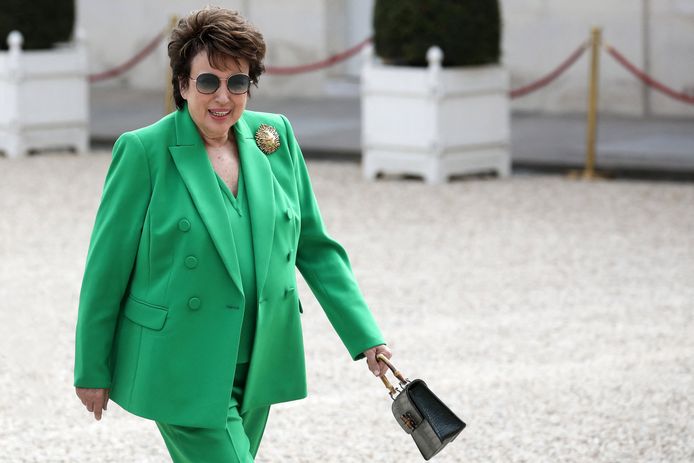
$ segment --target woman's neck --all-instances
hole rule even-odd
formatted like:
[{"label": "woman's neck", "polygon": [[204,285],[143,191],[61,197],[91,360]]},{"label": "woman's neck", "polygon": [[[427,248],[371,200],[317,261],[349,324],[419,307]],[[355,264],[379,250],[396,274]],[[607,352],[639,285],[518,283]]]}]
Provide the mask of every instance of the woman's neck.
[{"label": "woman's neck", "polygon": [[202,139],[204,144],[206,148],[222,148],[227,146],[230,144],[235,142],[235,137],[234,132],[232,127],[226,135],[218,137],[212,138],[206,137],[201,134]]}]

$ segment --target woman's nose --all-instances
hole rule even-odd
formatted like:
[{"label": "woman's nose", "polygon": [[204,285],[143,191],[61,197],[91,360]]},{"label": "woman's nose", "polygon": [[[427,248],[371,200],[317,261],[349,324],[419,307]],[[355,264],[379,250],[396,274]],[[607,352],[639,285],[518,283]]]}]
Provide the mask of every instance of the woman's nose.
[{"label": "woman's nose", "polygon": [[217,102],[222,103],[227,103],[230,99],[231,101],[231,92],[223,85],[218,88],[220,89],[215,92],[214,98]]},{"label": "woman's nose", "polygon": [[229,90],[225,84],[221,84],[219,88],[215,93],[215,100],[221,103],[225,103],[231,100],[232,96],[231,92]]}]

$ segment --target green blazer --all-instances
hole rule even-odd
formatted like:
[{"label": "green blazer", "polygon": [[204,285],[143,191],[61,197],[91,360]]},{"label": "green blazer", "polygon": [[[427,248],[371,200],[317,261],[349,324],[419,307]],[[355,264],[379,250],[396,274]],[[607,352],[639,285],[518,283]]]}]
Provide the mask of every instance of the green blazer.
[{"label": "green blazer", "polygon": [[[233,238],[222,193],[201,139],[186,107],[145,128],[123,134],[116,142],[90,244],[80,298],[76,332],[75,387],[110,388],[110,397],[124,409],[146,418],[177,425],[223,429],[232,388],[244,309],[244,297]],[[360,359],[363,351],[385,342],[356,284],[345,250],[326,233],[311,186],[305,162],[285,116],[246,111],[234,127],[250,206],[258,300],[256,336],[241,410],[303,398],[307,395],[304,356],[295,266],[300,270],[353,359]],[[268,156],[257,147],[253,136],[261,124],[271,125],[279,132],[281,147]]]}]

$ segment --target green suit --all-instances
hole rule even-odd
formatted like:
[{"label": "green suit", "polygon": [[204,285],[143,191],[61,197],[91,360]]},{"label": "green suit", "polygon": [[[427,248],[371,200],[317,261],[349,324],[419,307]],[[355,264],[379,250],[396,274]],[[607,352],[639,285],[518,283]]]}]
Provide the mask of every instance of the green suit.
[{"label": "green suit", "polygon": [[[146,128],[124,134],[116,142],[90,244],[80,299],[76,334],[75,387],[110,388],[110,397],[127,411],[162,423],[204,428],[224,428],[234,377],[245,302],[228,214],[216,176],[186,106]],[[246,111],[234,126],[250,209],[258,300],[256,330],[241,411],[306,397],[306,383],[299,300],[297,293],[295,265],[300,270],[354,360],[365,350],[385,342],[361,295],[344,249],[326,234],[304,161],[288,121],[284,116]],[[275,127],[280,137],[280,148],[268,156],[255,144],[254,135],[261,123]]]}]

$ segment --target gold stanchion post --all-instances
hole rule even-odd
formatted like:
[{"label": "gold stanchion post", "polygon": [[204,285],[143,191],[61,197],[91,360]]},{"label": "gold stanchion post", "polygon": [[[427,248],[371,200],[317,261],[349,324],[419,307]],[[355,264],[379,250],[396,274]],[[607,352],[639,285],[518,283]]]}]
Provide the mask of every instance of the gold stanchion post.
[{"label": "gold stanchion post", "polygon": [[[164,107],[165,115],[170,113],[174,111],[173,90],[171,82],[172,78],[172,72],[170,68],[168,68],[167,75],[167,79],[165,83],[165,96]],[[170,19],[168,31],[170,32],[177,24],[179,19],[177,15],[172,15]]]},{"label": "gold stanchion post", "polygon": [[588,103],[587,125],[586,148],[586,161],[585,168],[582,175],[583,179],[593,179],[597,177],[595,170],[596,152],[597,115],[598,107],[599,85],[599,57],[602,38],[602,29],[598,27],[593,27],[591,35],[591,64]]}]

